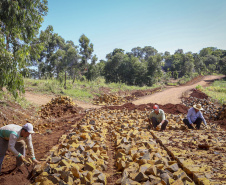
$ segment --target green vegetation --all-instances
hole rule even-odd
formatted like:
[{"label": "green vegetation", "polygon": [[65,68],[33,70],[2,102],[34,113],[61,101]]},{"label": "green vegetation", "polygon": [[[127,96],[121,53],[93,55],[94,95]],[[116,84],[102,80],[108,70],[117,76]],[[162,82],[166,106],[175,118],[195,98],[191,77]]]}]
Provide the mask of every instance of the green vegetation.
[{"label": "green vegetation", "polygon": [[195,88],[199,90],[200,90],[205,93],[213,99],[218,100],[219,103],[222,104],[226,103],[226,79],[222,79],[222,80],[215,81],[211,86],[205,88],[199,85]]},{"label": "green vegetation", "polygon": [[69,96],[78,100],[87,101],[87,102],[92,100],[95,96],[99,96],[104,93],[116,93],[120,91],[143,90],[156,88],[160,86],[161,85],[153,85],[152,87],[142,86],[144,87],[134,86],[129,86],[123,83],[105,83],[105,79],[100,77],[93,81],[83,80],[84,81],[79,80],[75,80],[73,84],[73,80],[67,80],[66,90],[64,87],[64,84],[59,82],[55,79],[51,80],[50,79],[46,80],[38,80],[26,78],[24,80],[25,85],[25,89],[33,92],[34,93],[52,94]]},{"label": "green vegetation", "polygon": [[[94,45],[86,35],[82,34],[78,39],[79,43],[77,47],[72,40],[66,40],[57,33],[54,32],[53,26],[49,25],[46,29],[38,34],[45,15],[48,13],[48,5],[47,0],[18,0],[16,1],[0,0],[0,27],[0,89],[6,88],[16,99],[19,92],[24,92],[24,85],[29,87],[29,85],[24,83],[23,77],[38,79],[41,80],[32,82],[32,90],[58,94],[69,94],[75,97],[80,96],[85,98],[89,98],[96,94],[101,94],[98,89],[102,86],[112,88],[111,91],[116,92],[117,88],[123,90],[140,88],[135,86],[150,88],[155,84],[167,84],[170,78],[179,79],[178,84],[184,84],[196,75],[201,75],[219,73],[226,74],[226,50],[218,49],[215,47],[210,47],[202,48],[199,53],[194,53],[190,52],[184,53],[183,49],[179,49],[171,54],[167,51],[162,53],[152,46],[134,46],[129,53],[120,48],[116,48],[111,52],[106,55],[106,60],[100,60],[99,62],[94,50]],[[101,86],[94,81],[105,78],[106,85],[102,82]],[[81,82],[86,83],[81,86]]]}]

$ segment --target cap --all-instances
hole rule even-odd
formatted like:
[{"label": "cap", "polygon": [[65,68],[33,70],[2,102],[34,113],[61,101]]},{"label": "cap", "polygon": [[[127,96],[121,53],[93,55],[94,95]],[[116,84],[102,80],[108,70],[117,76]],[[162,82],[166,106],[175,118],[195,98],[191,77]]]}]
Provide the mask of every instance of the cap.
[{"label": "cap", "polygon": [[158,110],[159,108],[159,106],[158,105],[154,105],[153,108],[154,110]]},{"label": "cap", "polygon": [[30,123],[26,123],[22,128],[26,129],[29,133],[35,133],[33,130],[33,125]]},{"label": "cap", "polygon": [[202,106],[200,105],[202,104],[198,104],[193,106],[194,108],[199,110],[203,110]]}]

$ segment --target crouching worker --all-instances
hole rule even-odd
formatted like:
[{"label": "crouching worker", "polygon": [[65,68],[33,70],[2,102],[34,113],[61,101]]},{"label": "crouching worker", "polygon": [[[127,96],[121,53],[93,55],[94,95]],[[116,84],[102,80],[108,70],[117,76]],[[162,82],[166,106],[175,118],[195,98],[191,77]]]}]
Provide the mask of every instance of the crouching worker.
[{"label": "crouching worker", "polygon": [[164,111],[161,108],[160,110],[158,105],[154,105],[153,107],[153,111],[151,112],[149,116],[149,120],[150,128],[155,128],[153,129],[158,130],[160,129],[161,131],[165,130],[168,123],[168,120],[166,120]]},{"label": "crouching worker", "polygon": [[27,145],[33,161],[35,164],[40,163],[40,162],[35,159],[34,151],[32,141],[31,133],[34,133],[33,129],[33,125],[29,123],[27,123],[22,127],[18,125],[12,124],[11,124],[4,126],[0,128],[0,174],[1,172],[1,171],[3,160],[7,150],[8,148],[16,157],[16,167],[20,166],[25,158],[25,141]]},{"label": "crouching worker", "polygon": [[183,119],[184,124],[190,129],[194,129],[194,125],[196,129],[200,129],[200,126],[203,120],[204,123],[206,127],[207,126],[206,121],[201,112],[201,110],[203,110],[203,108],[201,106],[201,104],[196,104],[198,105],[195,105],[191,108],[189,109],[187,114],[187,118]]}]

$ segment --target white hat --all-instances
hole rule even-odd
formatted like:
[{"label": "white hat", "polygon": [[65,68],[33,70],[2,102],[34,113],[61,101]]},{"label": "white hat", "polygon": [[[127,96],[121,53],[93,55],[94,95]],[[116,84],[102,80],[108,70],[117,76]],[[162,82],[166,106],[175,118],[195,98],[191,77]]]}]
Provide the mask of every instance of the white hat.
[{"label": "white hat", "polygon": [[25,129],[30,133],[35,133],[33,130],[33,125],[31,123],[27,123],[22,127]]},{"label": "white hat", "polygon": [[199,110],[203,110],[203,107],[202,109],[201,104],[198,104],[193,106],[194,108]]}]

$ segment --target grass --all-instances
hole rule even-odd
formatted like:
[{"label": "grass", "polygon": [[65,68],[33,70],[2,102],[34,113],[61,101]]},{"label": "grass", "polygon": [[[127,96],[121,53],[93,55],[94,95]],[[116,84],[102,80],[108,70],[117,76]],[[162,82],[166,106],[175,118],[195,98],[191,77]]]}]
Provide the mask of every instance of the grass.
[{"label": "grass", "polygon": [[203,87],[199,85],[195,88],[202,91],[207,94],[207,95],[213,99],[217,100],[220,104],[225,104],[226,102],[226,78],[223,78],[225,79],[215,81],[214,83],[209,86],[205,88],[203,88]]},{"label": "grass", "polygon": [[95,96],[99,96],[104,93],[104,92],[99,89],[101,88],[105,88],[107,89],[109,93],[113,93],[113,94],[119,91],[145,90],[150,89],[152,89],[161,86],[159,85],[153,85],[152,87],[142,86],[144,87],[134,86],[129,86],[123,83],[105,83],[105,79],[103,78],[98,78],[94,81],[82,80],[84,81],[76,80],[73,84],[72,80],[67,80],[66,89],[64,89],[64,83],[60,83],[60,82],[54,79],[55,80],[49,80],[51,79],[46,80],[28,79],[24,79],[25,89],[31,91],[35,93],[52,94],[59,95],[63,95],[72,97],[72,98],[88,102],[92,100]]}]

